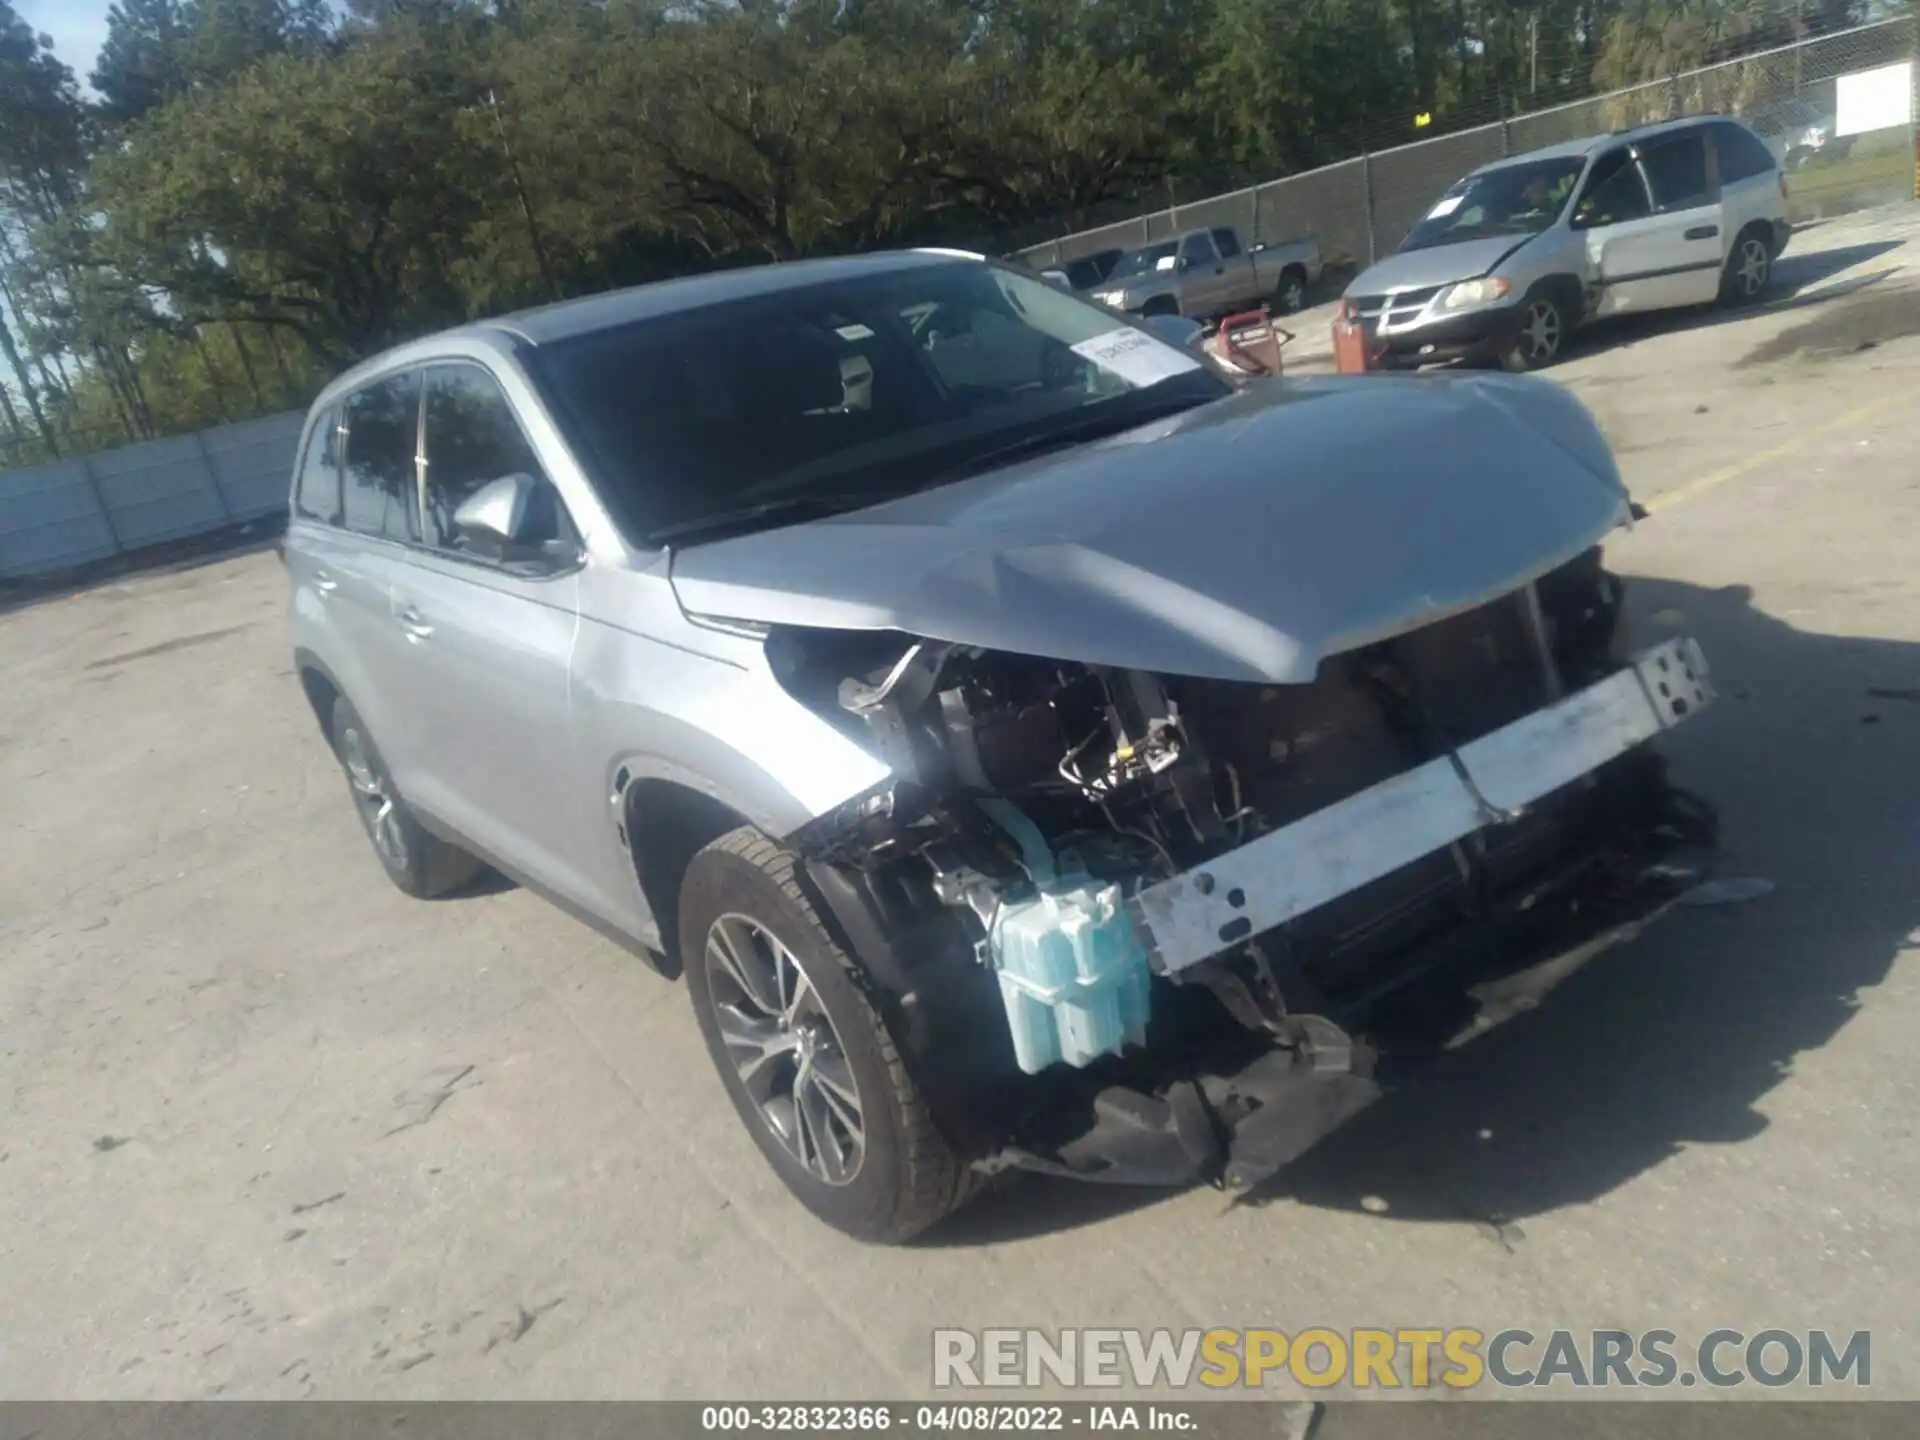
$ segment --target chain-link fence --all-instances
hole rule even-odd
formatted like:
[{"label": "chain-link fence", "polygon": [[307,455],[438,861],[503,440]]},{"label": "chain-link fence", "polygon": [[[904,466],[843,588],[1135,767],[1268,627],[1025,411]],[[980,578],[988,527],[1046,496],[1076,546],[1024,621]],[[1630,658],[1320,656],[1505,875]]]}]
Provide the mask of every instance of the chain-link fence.
[{"label": "chain-link fence", "polygon": [[[1376,152],[1202,201],[1163,209],[1031,247],[1020,258],[1037,267],[1061,264],[1111,248],[1132,248],[1198,228],[1230,224],[1255,245],[1311,236],[1330,265],[1364,265],[1391,251],[1448,186],[1473,168],[1507,156],[1688,114],[1719,110],[1745,118],[1777,152],[1785,168],[1791,218],[1802,221],[1915,196],[1920,190],[1913,91],[1920,86],[1920,26],[1905,17],[1828,35],[1613,92]],[[1876,73],[1905,65],[1906,114],[1856,103],[1864,93],[1889,94],[1900,77]]]}]

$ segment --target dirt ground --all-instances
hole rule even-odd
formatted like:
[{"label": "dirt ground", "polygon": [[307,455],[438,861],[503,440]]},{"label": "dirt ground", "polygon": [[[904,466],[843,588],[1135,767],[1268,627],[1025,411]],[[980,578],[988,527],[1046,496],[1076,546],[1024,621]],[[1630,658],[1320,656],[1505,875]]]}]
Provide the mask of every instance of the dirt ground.
[{"label": "dirt ground", "polygon": [[[1713,661],[1723,701],[1673,739],[1680,776],[1723,808],[1723,875],[1769,878],[1778,890],[1746,905],[1681,911],[1338,1135],[1248,1202],[1203,1192],[1151,1197],[1028,1180],[996,1193],[910,1251],[859,1248],[790,1204],[732,1115],[678,989],[524,892],[413,903],[383,881],[289,668],[283,573],[263,550],[14,605],[0,628],[0,1397],[903,1397],[927,1391],[934,1326],[1472,1326],[1871,1329],[1874,1395],[1920,1398],[1920,1145],[1920,811],[1920,207],[1821,224],[1796,238],[1765,309],[1642,320],[1593,333],[1554,374],[1594,408],[1650,517],[1611,547],[1643,636],[1692,632]],[[1295,318],[1294,369],[1324,367],[1325,312]]]}]

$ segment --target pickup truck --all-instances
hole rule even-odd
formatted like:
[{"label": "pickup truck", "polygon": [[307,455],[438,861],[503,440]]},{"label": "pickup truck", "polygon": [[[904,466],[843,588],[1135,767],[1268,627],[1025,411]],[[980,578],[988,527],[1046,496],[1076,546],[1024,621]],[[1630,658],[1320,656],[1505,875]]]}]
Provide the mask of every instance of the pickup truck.
[{"label": "pickup truck", "polygon": [[1276,313],[1289,314],[1303,307],[1309,286],[1319,279],[1323,267],[1317,244],[1310,238],[1247,248],[1231,226],[1197,230],[1133,251],[1123,256],[1091,298],[1112,308],[1139,315],[1176,314],[1203,321],[1270,302]]}]

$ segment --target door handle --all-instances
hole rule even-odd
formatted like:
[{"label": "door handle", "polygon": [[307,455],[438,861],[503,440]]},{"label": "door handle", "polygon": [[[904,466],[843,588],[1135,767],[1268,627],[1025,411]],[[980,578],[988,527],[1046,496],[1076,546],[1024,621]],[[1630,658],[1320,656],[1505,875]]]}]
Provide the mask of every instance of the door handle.
[{"label": "door handle", "polygon": [[329,573],[323,570],[315,570],[313,577],[313,585],[316,591],[323,597],[330,596],[338,589],[338,582],[331,577]]},{"label": "door handle", "polygon": [[409,606],[398,615],[400,625],[410,640],[419,641],[430,637],[434,632],[434,627],[428,623],[416,608]]},{"label": "door handle", "polygon": [[1719,233],[1719,227],[1715,225],[1704,225],[1687,229],[1684,233],[1685,240],[1702,240],[1716,237]]}]

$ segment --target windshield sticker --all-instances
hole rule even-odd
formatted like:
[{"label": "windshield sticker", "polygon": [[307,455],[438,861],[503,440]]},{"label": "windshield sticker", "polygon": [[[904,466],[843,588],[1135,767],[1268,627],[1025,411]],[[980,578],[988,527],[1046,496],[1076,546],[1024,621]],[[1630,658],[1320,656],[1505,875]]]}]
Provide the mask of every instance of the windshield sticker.
[{"label": "windshield sticker", "polygon": [[836,328],[836,333],[845,340],[851,342],[873,338],[874,331],[863,324],[854,323]]},{"label": "windshield sticker", "polygon": [[1442,198],[1428,213],[1428,219],[1439,219],[1449,215],[1458,209],[1464,199],[1464,195],[1453,195]]},{"label": "windshield sticker", "polygon": [[1072,346],[1074,353],[1137,387],[1145,387],[1201,368],[1197,360],[1146,333],[1129,328],[1119,328]]}]

